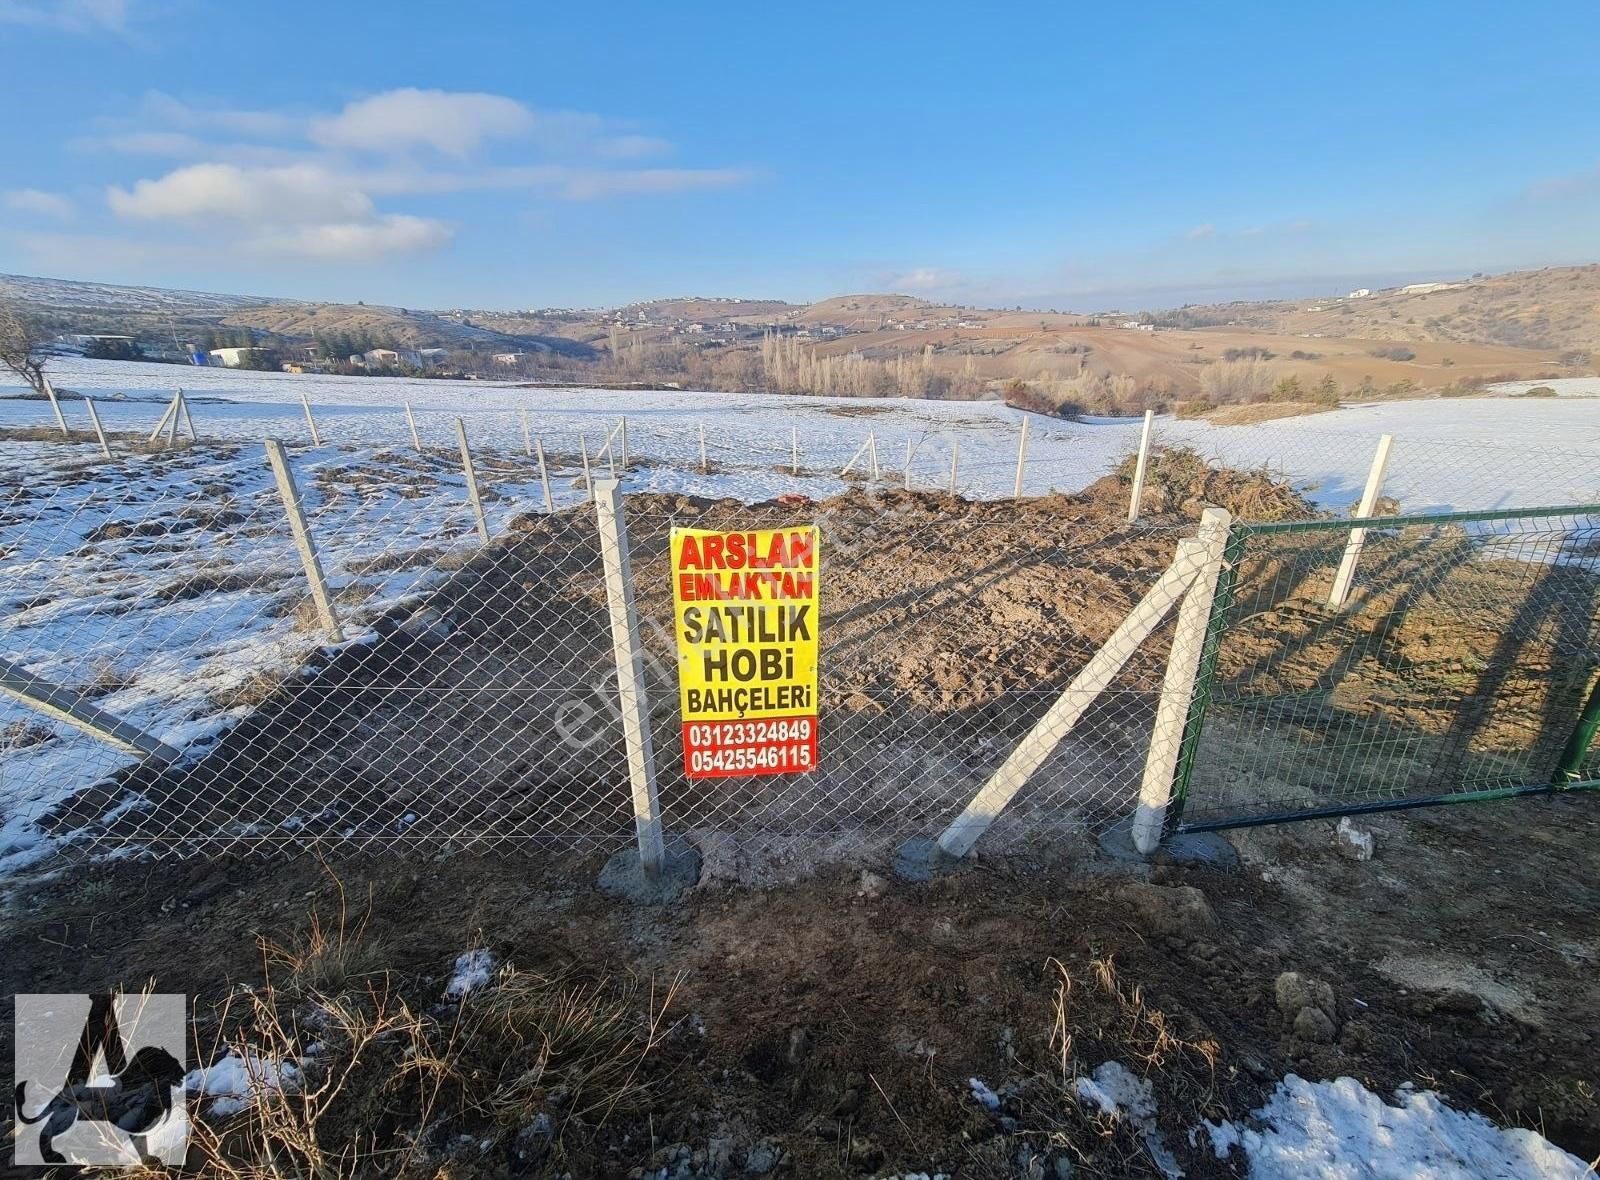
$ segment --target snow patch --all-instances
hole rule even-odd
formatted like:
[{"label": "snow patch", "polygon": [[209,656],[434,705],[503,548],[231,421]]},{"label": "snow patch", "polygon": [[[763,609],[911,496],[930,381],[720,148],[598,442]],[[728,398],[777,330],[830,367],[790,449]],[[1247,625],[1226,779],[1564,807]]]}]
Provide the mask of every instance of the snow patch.
[{"label": "snow patch", "polygon": [[241,1057],[231,1049],[226,1055],[210,1066],[197,1069],[185,1075],[183,1084],[186,1094],[193,1098],[213,1098],[207,1113],[214,1118],[227,1118],[244,1110],[265,1093],[297,1090],[302,1077],[301,1064],[263,1056],[250,1049]]},{"label": "snow patch", "polygon": [[1573,1180],[1594,1176],[1586,1164],[1530,1130],[1499,1128],[1478,1114],[1451,1109],[1433,1091],[1398,1090],[1398,1105],[1390,1105],[1351,1077],[1313,1084],[1291,1074],[1283,1079],[1266,1104],[1251,1116],[1263,1129],[1203,1123],[1219,1159],[1236,1143],[1245,1150],[1251,1177],[1289,1180],[1481,1180],[1486,1177]]},{"label": "snow patch", "polygon": [[968,1086],[974,1098],[989,1111],[995,1112],[1000,1109],[1001,1103],[1000,1097],[980,1079],[973,1077],[968,1079]]},{"label": "snow patch", "polygon": [[452,975],[445,988],[444,995],[446,1000],[458,1001],[488,983],[496,962],[492,952],[485,948],[477,948],[466,952],[456,958]]}]

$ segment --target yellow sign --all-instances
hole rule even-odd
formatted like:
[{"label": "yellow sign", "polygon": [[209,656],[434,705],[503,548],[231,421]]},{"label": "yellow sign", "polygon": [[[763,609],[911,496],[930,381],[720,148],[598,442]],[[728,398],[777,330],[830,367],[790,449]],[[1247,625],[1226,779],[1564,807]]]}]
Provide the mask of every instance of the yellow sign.
[{"label": "yellow sign", "polygon": [[814,525],[777,530],[740,532],[674,529],[671,540],[675,630],[679,657],[680,700],[686,773],[692,778],[803,772],[814,768],[817,755],[817,690],[819,535]]}]

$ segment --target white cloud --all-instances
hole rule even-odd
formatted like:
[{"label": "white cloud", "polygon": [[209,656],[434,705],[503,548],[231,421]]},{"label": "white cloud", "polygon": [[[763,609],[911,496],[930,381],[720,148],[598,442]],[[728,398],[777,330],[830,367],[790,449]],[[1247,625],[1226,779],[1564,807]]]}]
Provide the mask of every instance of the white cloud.
[{"label": "white cloud", "polygon": [[9,191],[5,195],[5,204],[9,210],[65,220],[74,216],[75,208],[73,202],[63,195],[30,188]]},{"label": "white cloud", "polygon": [[[706,191],[747,183],[754,174],[741,168],[666,168],[630,165],[674,150],[671,143],[599,115],[572,111],[536,111],[516,100],[500,95],[405,88],[369,96],[330,114],[237,108],[148,91],[125,117],[101,120],[93,133],[69,144],[81,151],[168,159],[156,175],[105,188],[106,207],[123,222],[174,227],[165,235],[173,244],[196,243],[263,256],[330,261],[360,261],[443,248],[455,237],[455,226],[437,217],[379,207],[378,201],[489,191],[525,191],[568,202]],[[491,141],[516,139],[521,161],[499,162],[475,157]],[[80,243],[53,242],[56,253],[78,248]]]},{"label": "white cloud", "polygon": [[939,290],[949,290],[961,286],[963,282],[962,276],[954,272],[934,267],[919,267],[908,271],[882,276],[879,283],[889,291],[903,293],[921,293]]},{"label": "white cloud", "polygon": [[145,220],[186,220],[223,219],[283,225],[370,220],[374,209],[370,198],[348,178],[316,164],[307,163],[269,168],[247,168],[232,164],[206,163],[186,166],[157,179],[138,181],[130,191],[112,186],[107,193],[109,207],[120,217]]},{"label": "white cloud", "polygon": [[1214,237],[1217,232],[1214,225],[1205,223],[1196,226],[1189,230],[1187,236],[1191,240],[1202,240]]},{"label": "white cloud", "polygon": [[0,24],[12,24],[79,34],[102,32],[120,33],[127,28],[127,0],[0,0]]},{"label": "white cloud", "polygon": [[286,254],[320,261],[375,261],[379,258],[437,250],[447,244],[454,237],[454,230],[442,221],[403,214],[388,214],[371,221],[357,221],[304,226],[282,234],[268,235],[251,242],[253,248],[273,255]]},{"label": "white cloud", "polygon": [[325,147],[399,153],[417,146],[429,146],[444,154],[461,157],[471,154],[485,139],[515,137],[531,132],[536,123],[534,112],[518,101],[499,95],[408,88],[390,91],[348,104],[339,115],[315,117],[310,124],[310,138]]}]

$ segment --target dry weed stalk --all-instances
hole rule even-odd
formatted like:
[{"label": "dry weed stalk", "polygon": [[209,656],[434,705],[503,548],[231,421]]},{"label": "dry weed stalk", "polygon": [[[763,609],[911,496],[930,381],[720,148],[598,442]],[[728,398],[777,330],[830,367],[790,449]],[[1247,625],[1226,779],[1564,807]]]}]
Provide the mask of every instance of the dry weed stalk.
[{"label": "dry weed stalk", "polygon": [[638,1108],[652,1091],[641,1072],[670,1029],[666,1017],[682,981],[676,976],[661,995],[652,979],[643,1003],[635,981],[583,980],[568,971],[547,976],[506,966],[449,1011],[422,998],[409,1002],[367,934],[372,902],[353,920],[342,883],[333,878],[339,894],[338,918],[327,922],[314,909],[306,932],[282,943],[261,939],[263,982],[233,989],[218,1006],[213,1058],[237,1057],[249,1081],[243,1109],[230,1117],[207,1119],[195,1105],[188,1168],[144,1168],[115,1174],[158,1180],[194,1175],[209,1180],[354,1180],[382,1176],[430,1177],[441,1173],[435,1147],[465,1131],[479,1143],[500,1144],[546,1114],[552,1146],[572,1124],[592,1132],[619,1110]]}]

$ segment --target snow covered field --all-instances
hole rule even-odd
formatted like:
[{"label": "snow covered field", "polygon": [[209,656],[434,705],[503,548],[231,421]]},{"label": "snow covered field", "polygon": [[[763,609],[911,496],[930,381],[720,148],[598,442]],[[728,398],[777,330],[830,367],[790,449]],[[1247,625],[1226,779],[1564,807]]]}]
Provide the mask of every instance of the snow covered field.
[{"label": "snow covered field", "polygon": [[[174,386],[183,384],[203,435],[243,440],[277,437],[291,444],[310,440],[299,398],[310,400],[326,443],[367,447],[410,444],[401,403],[410,401],[425,445],[454,445],[454,418],[463,417],[475,447],[521,450],[521,410],[549,449],[577,452],[580,436],[592,452],[622,414],[628,417],[630,456],[660,461],[629,476],[628,490],[685,491],[759,499],[788,489],[826,495],[846,485],[824,473],[839,470],[872,433],[881,471],[901,473],[909,443],[913,481],[920,486],[946,487],[955,450],[959,488],[970,497],[1012,494],[1021,413],[997,403],[843,399],[773,395],[518,388],[498,383],[300,375],[64,359],[52,367],[57,386],[95,396],[108,430],[151,430]],[[1270,469],[1294,480],[1320,505],[1343,510],[1359,497],[1378,434],[1397,437],[1385,490],[1407,511],[1500,508],[1600,499],[1600,406],[1586,400],[1485,398],[1385,402],[1248,426],[1217,427],[1201,421],[1157,420],[1156,442],[1193,446],[1218,462]],[[1114,468],[1138,443],[1136,419],[1072,423],[1032,416],[1024,492],[1076,491]],[[50,409],[37,401],[0,401],[0,427],[49,425]],[[710,478],[697,475],[700,429],[704,427],[708,456],[720,469]],[[796,481],[788,475],[793,441],[798,441],[801,469],[818,473]],[[0,459],[37,460],[36,453],[4,443]],[[67,414],[78,427],[89,425],[81,403],[67,402]]]},{"label": "snow covered field", "polygon": [[[52,441],[0,441],[0,463],[20,478],[0,522],[0,655],[47,679],[90,693],[101,706],[178,747],[200,748],[248,710],[248,689],[298,666],[322,639],[259,440],[284,439],[352,642],[370,635],[365,624],[417,592],[477,543],[455,448],[455,419],[463,418],[479,461],[491,533],[543,502],[535,464],[523,454],[523,413],[550,457],[552,499],[558,509],[583,500],[581,451],[603,475],[622,443],[615,425],[626,415],[630,464],[626,489],[764,499],[788,490],[824,497],[850,486],[837,472],[854,455],[858,473],[871,469],[870,434],[883,480],[900,486],[908,447],[914,486],[944,488],[955,460],[960,491],[979,498],[1012,494],[1022,414],[1001,404],[572,389],[528,389],[496,383],[308,376],[79,360],[52,364],[56,387],[93,396],[108,430],[148,434],[181,381],[203,438],[241,443],[163,455],[135,454],[119,443],[117,459],[103,463],[93,445]],[[1158,419],[1157,442],[1190,446],[1227,465],[1271,468],[1325,507],[1345,510],[1358,498],[1378,434],[1397,436],[1386,489],[1408,512],[1600,501],[1600,413],[1586,399],[1497,399],[1385,402],[1246,427]],[[38,819],[50,807],[127,761],[114,751],[5,700],[0,711],[0,871],[44,854]],[[1028,437],[1024,492],[1076,491],[1114,468],[1138,443],[1136,419],[1073,423],[1033,416]],[[47,403],[0,399],[0,427],[48,427],[54,421]],[[411,402],[428,454],[415,455],[401,403]],[[311,448],[301,397],[311,402],[325,445]],[[71,424],[88,429],[83,402],[62,401]],[[702,428],[710,470],[699,471]]]},{"label": "snow covered field", "polygon": [[1489,392],[1511,396],[1523,395],[1530,389],[1542,386],[1553,388],[1559,397],[1600,397],[1600,377],[1583,377],[1579,378],[1560,378],[1545,380],[1529,380],[1499,383],[1487,387]]}]

